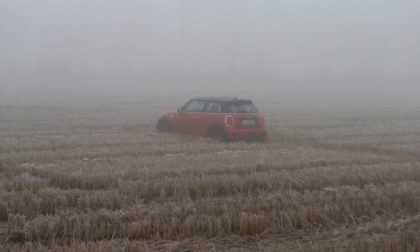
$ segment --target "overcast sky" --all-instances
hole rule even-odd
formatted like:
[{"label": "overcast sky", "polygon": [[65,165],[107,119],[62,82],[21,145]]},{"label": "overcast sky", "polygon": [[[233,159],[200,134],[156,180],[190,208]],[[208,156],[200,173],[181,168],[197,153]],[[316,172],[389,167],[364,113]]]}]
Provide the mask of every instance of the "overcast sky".
[{"label": "overcast sky", "polygon": [[61,99],[68,100],[91,99],[122,99],[133,100],[146,96],[167,96],[171,94],[212,95],[236,95],[249,97],[254,95],[269,94],[274,97],[294,99],[382,99],[396,101],[420,99],[420,1],[416,0],[190,0],[146,0],[0,0],[0,99]]}]

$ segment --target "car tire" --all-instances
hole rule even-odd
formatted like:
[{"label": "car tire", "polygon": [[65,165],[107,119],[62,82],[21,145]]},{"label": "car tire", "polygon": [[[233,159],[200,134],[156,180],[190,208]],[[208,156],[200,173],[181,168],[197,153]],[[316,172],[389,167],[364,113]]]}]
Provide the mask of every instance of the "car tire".
[{"label": "car tire", "polygon": [[171,127],[170,123],[166,120],[162,119],[161,121],[160,119],[156,127],[159,132],[171,132]]},{"label": "car tire", "polygon": [[225,142],[226,140],[226,135],[223,129],[219,127],[211,127],[207,132],[207,136],[208,138],[222,142]]},{"label": "car tire", "polygon": [[264,138],[260,138],[258,139],[258,143],[265,143],[266,140],[265,136]]}]

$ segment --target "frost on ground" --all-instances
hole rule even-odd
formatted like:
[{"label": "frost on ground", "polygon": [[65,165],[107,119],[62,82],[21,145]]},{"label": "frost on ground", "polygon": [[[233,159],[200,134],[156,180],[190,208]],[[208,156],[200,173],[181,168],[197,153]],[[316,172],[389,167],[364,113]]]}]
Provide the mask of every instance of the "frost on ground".
[{"label": "frost on ground", "polygon": [[76,251],[209,251],[241,251],[245,250],[284,251],[407,251],[419,249],[420,211],[420,110],[416,108],[392,108],[286,107],[267,102],[258,106],[268,121],[269,136],[265,144],[219,143],[201,138],[154,132],[154,123],[160,112],[159,106],[147,107],[134,104],[121,104],[100,109],[88,106],[26,107],[9,106],[0,110],[0,250],[5,251],[35,250]]}]

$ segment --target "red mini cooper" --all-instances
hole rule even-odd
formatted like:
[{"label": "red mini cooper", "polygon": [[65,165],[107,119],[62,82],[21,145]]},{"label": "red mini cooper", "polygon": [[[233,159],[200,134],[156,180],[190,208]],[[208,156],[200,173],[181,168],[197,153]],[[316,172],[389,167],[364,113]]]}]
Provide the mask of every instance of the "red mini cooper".
[{"label": "red mini cooper", "polygon": [[200,136],[204,136],[222,141],[229,140],[264,141],[267,135],[264,117],[260,115],[251,100],[232,98],[215,98],[208,97],[204,98],[196,98],[189,101],[175,112],[168,112],[163,114],[159,119],[157,123],[157,129],[161,132],[175,132]]}]

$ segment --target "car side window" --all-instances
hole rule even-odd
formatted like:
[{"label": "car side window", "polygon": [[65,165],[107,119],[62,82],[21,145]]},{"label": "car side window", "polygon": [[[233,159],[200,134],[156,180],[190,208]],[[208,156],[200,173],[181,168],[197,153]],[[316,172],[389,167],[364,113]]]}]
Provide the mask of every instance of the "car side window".
[{"label": "car side window", "polygon": [[205,101],[193,100],[192,100],[183,108],[183,112],[202,112],[206,103]]},{"label": "car side window", "polygon": [[208,103],[208,104],[205,112],[212,113],[219,113],[221,112],[221,108],[220,104],[212,102]]}]

